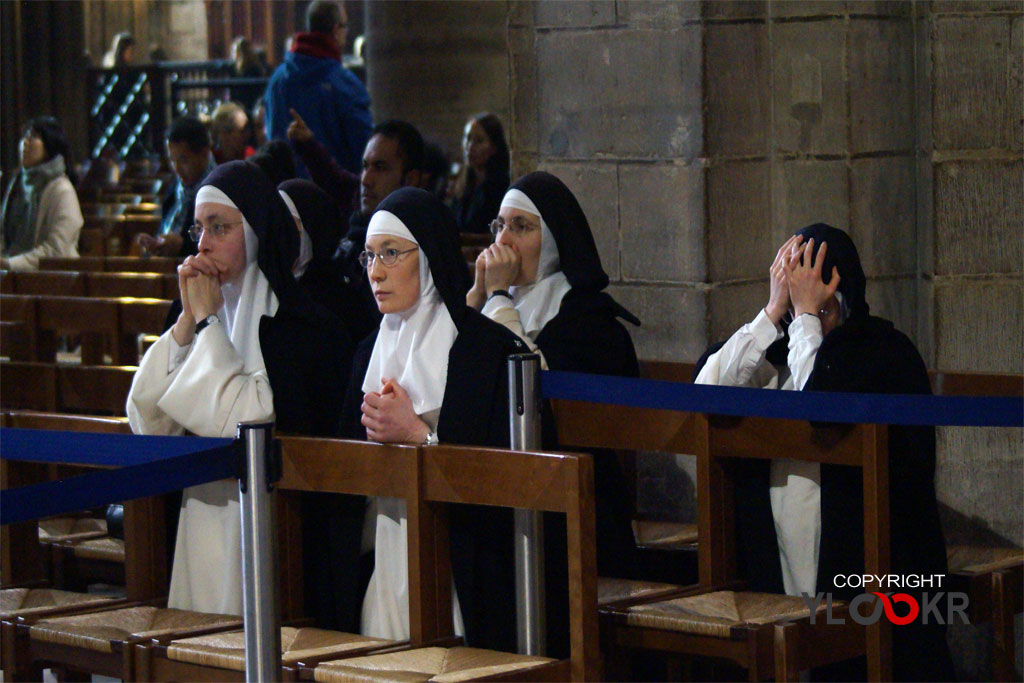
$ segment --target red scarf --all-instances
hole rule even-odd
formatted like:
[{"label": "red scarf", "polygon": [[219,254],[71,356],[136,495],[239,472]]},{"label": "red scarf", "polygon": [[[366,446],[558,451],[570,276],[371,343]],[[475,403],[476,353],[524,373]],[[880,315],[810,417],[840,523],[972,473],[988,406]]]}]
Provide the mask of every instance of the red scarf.
[{"label": "red scarf", "polygon": [[333,35],[317,32],[300,32],[295,35],[291,48],[291,52],[318,58],[329,58],[337,61],[341,60],[341,51]]}]

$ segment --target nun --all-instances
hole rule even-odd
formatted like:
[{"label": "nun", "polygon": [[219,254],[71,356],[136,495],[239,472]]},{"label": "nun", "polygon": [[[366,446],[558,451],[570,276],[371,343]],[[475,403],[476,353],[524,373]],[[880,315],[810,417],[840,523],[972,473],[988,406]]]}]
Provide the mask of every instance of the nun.
[{"label": "nun", "polygon": [[[193,233],[199,253],[186,259],[178,270],[182,309],[175,323],[147,351],[134,378],[126,406],[132,432],[142,434],[234,437],[239,420],[275,420],[279,430],[307,434],[335,433],[341,413],[341,376],[350,367],[352,346],[344,332],[298,288],[291,271],[298,254],[299,236],[281,198],[259,169],[246,161],[221,164],[206,179],[197,194]],[[185,489],[180,512],[168,605],[177,608],[220,613],[242,613],[238,482],[223,480]]]},{"label": "nun", "polygon": [[[497,218],[489,224],[496,241],[476,259],[474,284],[467,296],[467,304],[516,334],[541,360],[542,369],[636,377],[639,369],[632,341],[620,318],[638,326],[639,321],[604,291],[609,281],[601,265],[590,226],[576,198],[560,179],[546,172],[532,172],[517,180],[504,194]],[[632,496],[614,451],[594,452],[598,572],[602,576],[632,578],[637,576],[635,544],[631,524],[633,513]],[[548,654],[560,656],[568,653],[564,517],[545,515],[545,538]],[[545,405],[543,446],[548,449],[558,448],[553,416]],[[503,636],[513,638],[508,630]]]},{"label": "nun", "polygon": [[[540,354],[542,369],[633,377],[638,375],[638,360],[629,334],[619,318],[638,326],[640,321],[604,291],[608,284],[588,221],[574,195],[560,179],[546,172],[531,172],[518,180],[505,192],[497,218],[489,225],[496,241],[477,258],[474,284],[466,302],[517,334],[531,350]],[[598,572],[603,576],[632,577],[635,573],[635,547],[631,524],[633,513],[631,498],[615,453],[604,452],[594,455],[597,504]],[[557,436],[548,428],[544,447],[557,448]],[[553,419],[545,419],[544,426],[553,427]]]},{"label": "nun", "polygon": [[[769,303],[724,343],[712,347],[697,364],[696,383],[791,390],[915,394],[931,394],[926,367],[914,344],[889,321],[870,315],[865,295],[866,280],[854,242],[844,231],[819,223],[800,230],[781,246],[769,270]],[[861,471],[857,468],[792,460],[746,461],[738,478],[735,498],[739,559],[752,590],[792,595],[830,593],[837,599],[851,600],[859,591],[835,584],[837,575],[864,574],[864,542]],[[946,574],[945,548],[934,485],[935,459],[934,427],[892,425],[889,430],[892,574]],[[943,625],[915,623],[893,629],[894,677],[898,680],[951,680],[953,673]],[[865,672],[845,668],[824,674],[829,678],[863,677]]]},{"label": "nun", "polygon": [[358,279],[343,275],[332,259],[342,235],[343,219],[341,210],[335,201],[314,183],[304,179],[292,179],[280,184],[279,190],[295,221],[300,233],[300,255],[293,268],[293,274],[300,284],[315,301],[328,309],[342,321],[353,340],[361,340],[378,327],[380,317],[364,272]]},{"label": "nun", "polygon": [[[382,318],[380,326],[357,347],[346,405],[348,435],[379,442],[425,444],[448,443],[508,448],[509,442],[507,355],[526,352],[526,347],[514,334],[465,305],[470,279],[458,242],[454,216],[436,197],[421,189],[406,187],[392,193],[380,203],[369,224],[360,261],[365,266]],[[487,549],[473,546],[479,534],[460,534],[465,524],[477,532],[485,529],[512,547],[512,529],[498,509],[452,506],[451,542],[456,596],[453,607],[457,633],[463,632],[461,615],[465,617],[465,632],[469,645],[493,647],[486,622],[494,619],[491,603],[514,604],[513,595],[481,594],[477,589],[490,579],[475,572],[512,576],[510,566],[458,563],[456,557],[484,556]],[[377,499],[373,573],[362,606],[362,633],[396,639],[409,638],[408,582],[404,500]]]}]

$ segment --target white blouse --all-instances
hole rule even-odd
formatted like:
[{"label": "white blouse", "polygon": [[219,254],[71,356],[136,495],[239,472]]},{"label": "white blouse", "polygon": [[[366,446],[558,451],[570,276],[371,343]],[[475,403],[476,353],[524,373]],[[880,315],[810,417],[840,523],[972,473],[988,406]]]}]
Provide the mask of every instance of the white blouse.
[{"label": "white blouse", "polygon": [[[823,339],[819,318],[811,315],[799,315],[789,326],[790,342],[786,368],[775,368],[764,358],[768,347],[783,335],[762,309],[753,321],[742,326],[721,349],[710,357],[696,379],[696,383],[726,386],[744,386],[788,390],[798,390],[805,385],[813,369],[815,358]],[[785,591],[788,595],[815,594],[821,527],[820,492],[820,467],[818,463],[795,460],[772,460],[770,477],[770,499],[777,536]]]}]

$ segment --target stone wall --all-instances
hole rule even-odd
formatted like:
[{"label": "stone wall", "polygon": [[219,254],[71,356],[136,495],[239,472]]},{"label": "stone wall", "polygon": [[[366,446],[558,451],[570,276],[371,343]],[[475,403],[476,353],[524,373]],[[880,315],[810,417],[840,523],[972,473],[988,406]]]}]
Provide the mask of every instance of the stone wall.
[{"label": "stone wall", "polygon": [[[1024,29],[1021,2],[798,1],[512,2],[509,9],[510,125],[516,174],[540,167],[558,174],[575,191],[590,220],[615,296],[644,320],[633,336],[642,359],[694,360],[711,341],[723,339],[757,312],[767,298],[766,270],[779,244],[797,228],[820,220],[848,230],[858,246],[868,279],[868,298],[874,314],[889,318],[916,342],[930,368],[1022,373],[1024,336],[1024,158],[1022,154]],[[1024,448],[1020,429],[940,429],[937,487],[952,541],[1024,542]],[[693,515],[692,461],[649,455],[638,462],[638,508],[646,514],[685,519]],[[984,658],[968,657],[964,676],[985,676]]]}]

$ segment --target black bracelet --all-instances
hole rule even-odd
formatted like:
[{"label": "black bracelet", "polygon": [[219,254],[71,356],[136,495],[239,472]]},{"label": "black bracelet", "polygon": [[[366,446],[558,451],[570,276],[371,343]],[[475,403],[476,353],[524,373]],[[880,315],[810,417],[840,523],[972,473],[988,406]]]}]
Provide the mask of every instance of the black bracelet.
[{"label": "black bracelet", "polygon": [[496,296],[505,296],[511,300],[512,298],[511,294],[507,290],[499,289],[489,294],[486,301],[489,301]]}]

